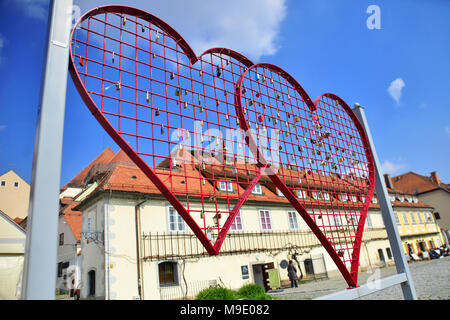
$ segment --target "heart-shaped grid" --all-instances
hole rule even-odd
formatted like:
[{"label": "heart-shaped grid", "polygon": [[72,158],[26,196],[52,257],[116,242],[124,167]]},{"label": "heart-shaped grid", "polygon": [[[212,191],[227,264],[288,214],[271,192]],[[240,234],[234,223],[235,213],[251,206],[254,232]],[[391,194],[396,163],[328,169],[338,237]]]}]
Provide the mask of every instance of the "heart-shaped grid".
[{"label": "heart-shaped grid", "polygon": [[254,160],[241,152],[245,145],[240,139],[239,120],[235,113],[234,98],[234,87],[242,72],[254,63],[233,50],[221,48],[209,49],[198,57],[179,34],[159,18],[138,9],[124,6],[105,6],[89,11],[80,18],[72,33],[70,70],[74,82],[85,103],[105,130],[147,176],[182,217],[199,239],[209,254],[217,254],[235,217],[261,175],[263,171],[253,165]]},{"label": "heart-shaped grid", "polygon": [[[94,9],[81,17],[72,34],[70,70],[72,77],[83,99],[100,124],[148,177],[184,219],[210,254],[217,254],[237,213],[262,175],[266,174],[298,211],[325,247],[350,285],[355,287],[357,279],[357,265],[363,226],[373,188],[373,165],[363,130],[347,105],[336,96],[329,94],[320,97],[313,103],[306,93],[296,81],[280,68],[267,64],[255,65],[243,56],[231,50],[220,48],[210,49],[197,58],[191,48],[177,32],[157,17],[138,9],[122,6],[107,6]],[[323,144],[333,133],[320,130],[328,124],[320,124],[320,111],[336,108],[329,101],[337,101],[344,111],[333,123],[357,129],[357,133],[350,130],[353,139],[362,142],[358,156],[366,155],[365,159],[353,167],[354,172],[341,173],[342,163],[329,177],[312,167],[291,163],[301,159],[307,161],[302,152],[312,150],[312,144]],[[303,204],[319,205],[319,211],[308,213],[292,192],[314,191],[321,195],[327,182],[329,189],[339,185],[352,195],[367,195],[363,207],[353,204],[353,212],[337,213],[321,207],[319,202],[301,200]],[[301,127],[317,133],[315,137],[303,135],[305,145],[300,143],[298,131],[295,140],[286,141],[291,127],[308,118],[323,127],[320,128]],[[277,143],[279,134],[286,135],[277,146],[281,158],[264,157],[265,148],[259,144],[261,136],[268,135],[268,128],[273,129],[271,138]],[[350,218],[341,236],[327,233],[327,228],[336,228],[336,224],[320,223],[322,215],[328,219]],[[280,86],[265,93],[251,86],[269,82]],[[241,105],[247,75],[252,96]],[[244,134],[232,130],[239,127],[246,131],[245,139],[252,152],[248,155],[242,142]],[[314,150],[316,157],[308,157],[311,166],[321,154]],[[337,154],[330,152],[329,159],[320,161],[334,162]],[[271,75],[259,72],[258,68],[265,68]],[[365,183],[367,187],[358,189],[353,186]],[[228,190],[228,183],[232,186],[232,192]],[[345,137],[337,140],[347,142]],[[223,184],[226,191],[219,190]],[[265,123],[270,119],[272,126]]]},{"label": "heart-shaped grid", "polygon": [[279,67],[264,62],[253,66],[244,72],[236,85],[236,111],[241,121],[241,128],[247,132],[246,142],[260,164],[267,166],[265,172],[271,180],[297,210],[328,252],[349,284],[355,287],[357,283],[359,257],[363,228],[374,188],[374,169],[372,156],[364,130],[347,104],[334,94],[324,94],[313,102],[295,79]]}]

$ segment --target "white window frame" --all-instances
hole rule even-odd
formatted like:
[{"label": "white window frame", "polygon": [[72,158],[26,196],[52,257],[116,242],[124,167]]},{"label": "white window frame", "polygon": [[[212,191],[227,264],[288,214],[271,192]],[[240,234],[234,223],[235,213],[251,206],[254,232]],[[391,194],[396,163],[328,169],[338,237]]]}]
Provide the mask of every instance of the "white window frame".
[{"label": "white window frame", "polygon": [[348,194],[341,193],[339,196],[341,202],[347,202],[348,200]]},{"label": "white window frame", "polygon": [[288,211],[287,212],[288,222],[290,231],[299,231],[300,229],[297,217],[297,211],[294,211],[290,210]]},{"label": "white window frame", "polygon": [[[271,217],[271,213],[269,209],[260,208],[259,210],[258,208],[258,218],[262,232],[269,232],[273,231],[273,226]],[[261,211],[267,212],[268,214],[268,218],[270,225],[270,229],[264,229],[263,227],[263,223],[261,217]]]},{"label": "white window frame", "polygon": [[364,204],[365,203],[366,197],[367,196],[361,196],[361,200]]},{"label": "white window frame", "polygon": [[396,224],[399,225],[401,224],[399,219],[398,212],[396,211],[394,211],[394,216]]},{"label": "white window frame", "polygon": [[252,192],[250,193],[258,195],[262,195],[262,189],[261,184],[257,183],[259,184],[256,184],[252,190]]},{"label": "white window frame", "polygon": [[351,195],[350,197],[350,201],[354,203],[358,202],[357,201],[357,199],[356,195]]},{"label": "white window frame", "polygon": [[312,191],[312,197],[314,200],[318,200],[319,196],[318,192],[316,191]]},{"label": "white window frame", "polygon": [[397,195],[397,197],[400,202],[404,202],[405,198],[403,195]]},{"label": "white window frame", "polygon": [[343,226],[341,215],[337,214],[334,214],[332,215],[334,224],[336,228],[338,228],[342,226]]},{"label": "white window frame", "polygon": [[373,228],[373,224],[370,213],[368,211],[366,218],[366,222],[367,228],[371,228],[371,229]]},{"label": "white window frame", "polygon": [[307,197],[307,192],[304,190],[297,190],[297,197],[300,199],[306,199]]},{"label": "white window frame", "polygon": [[330,194],[327,192],[323,192],[323,197],[325,201],[330,201]]},{"label": "white window frame", "polygon": [[373,196],[371,202],[372,200],[372,203],[376,204],[378,201],[376,197],[377,196]]},{"label": "white window frame", "polygon": [[231,182],[225,181],[220,181],[219,184],[219,189],[224,192],[228,191],[229,192],[233,192],[233,186]]},{"label": "white window frame", "polygon": [[404,219],[404,225],[410,225],[409,220],[407,214],[407,212],[406,211],[402,211],[403,221]]},{"label": "white window frame", "polygon": [[[240,210],[233,221],[230,227],[229,231],[232,232],[243,232],[244,230],[244,226],[242,217],[241,210]],[[239,229],[238,230],[236,222],[238,218],[240,220],[240,224],[241,228]],[[235,227],[235,229],[232,228]]]},{"label": "white window frame", "polygon": [[412,225],[417,225],[417,223],[416,219],[414,215],[414,212],[410,211],[412,212],[409,212],[409,215],[411,219]]},{"label": "white window frame", "polygon": [[423,218],[422,216],[422,212],[418,211],[417,213],[416,211],[419,223],[420,224],[424,224]]},{"label": "white window frame", "polygon": [[[167,229],[169,233],[186,233],[187,231],[187,225],[183,218],[181,216],[173,206],[169,205],[166,206],[167,214]],[[171,223],[170,218],[171,214],[171,210],[172,208],[175,213],[175,219],[178,221],[174,221],[176,228],[176,230],[172,230],[171,227]],[[183,228],[182,230],[179,230],[179,224],[181,220]]]},{"label": "white window frame", "polygon": [[389,194],[389,198],[391,202],[394,202],[396,198],[396,196],[391,194]]},{"label": "white window frame", "polygon": [[285,197],[285,195],[280,191],[281,190],[277,188],[277,195],[281,197]]},{"label": "white window frame", "polygon": [[407,202],[412,203],[413,201],[413,200],[412,196],[407,195],[406,198]]}]

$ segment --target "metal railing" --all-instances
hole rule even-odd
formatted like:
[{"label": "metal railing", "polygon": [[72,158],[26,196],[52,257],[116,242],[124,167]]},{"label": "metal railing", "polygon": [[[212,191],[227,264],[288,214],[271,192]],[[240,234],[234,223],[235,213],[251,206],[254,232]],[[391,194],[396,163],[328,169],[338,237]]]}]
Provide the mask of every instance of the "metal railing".
[{"label": "metal railing", "polygon": [[[221,248],[221,255],[225,255],[256,252],[265,252],[276,253],[280,251],[292,249],[302,249],[322,246],[316,236],[310,231],[275,231],[273,232],[230,232],[227,236]],[[141,259],[144,261],[155,261],[167,259],[190,258],[202,256],[208,256],[208,254],[196,236],[192,233],[176,233],[157,232],[153,233],[143,233],[141,239]],[[363,242],[379,239],[387,239],[387,234],[385,229],[366,229],[363,234]],[[335,244],[339,245],[346,241],[345,237]],[[212,234],[212,238],[218,235]]]},{"label": "metal railing", "polygon": [[200,281],[185,283],[183,281],[178,285],[159,287],[160,297],[161,300],[179,300],[194,299],[197,294],[204,289],[209,288],[217,287],[217,280],[208,280],[206,281]]}]

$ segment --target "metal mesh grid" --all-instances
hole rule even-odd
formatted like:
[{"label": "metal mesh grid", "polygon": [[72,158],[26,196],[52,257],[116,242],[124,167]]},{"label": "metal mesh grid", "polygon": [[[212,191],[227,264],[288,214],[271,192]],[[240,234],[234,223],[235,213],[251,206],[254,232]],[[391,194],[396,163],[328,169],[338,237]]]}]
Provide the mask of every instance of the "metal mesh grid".
[{"label": "metal mesh grid", "polygon": [[345,102],[331,94],[322,95],[314,102],[291,76],[276,66],[265,64],[254,65],[250,60],[231,50],[220,48],[209,49],[198,58],[180,35],[164,22],[149,14],[134,8],[121,6],[106,6],[90,11],[81,18],[73,31],[71,45],[72,73],[76,86],[93,114],[118,144],[144,172],[184,219],[210,254],[217,254],[236,215],[258,181],[273,185],[294,206],[328,251],[350,285],[356,285],[359,248],[365,217],[373,191],[373,167],[364,134]]}]

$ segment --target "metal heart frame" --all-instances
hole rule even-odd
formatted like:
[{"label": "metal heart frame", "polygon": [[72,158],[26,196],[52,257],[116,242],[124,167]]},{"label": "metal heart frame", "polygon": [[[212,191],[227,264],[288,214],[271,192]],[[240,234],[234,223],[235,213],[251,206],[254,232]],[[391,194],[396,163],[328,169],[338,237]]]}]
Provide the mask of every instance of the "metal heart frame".
[{"label": "metal heart frame", "polygon": [[[236,217],[255,186],[266,175],[299,213],[326,249],[350,286],[355,287],[357,283],[359,252],[365,220],[374,188],[374,172],[372,155],[363,129],[351,110],[342,99],[332,94],[324,94],[313,102],[295,79],[279,67],[268,64],[254,64],[247,58],[233,50],[222,48],[212,48],[197,56],[185,40],[168,24],[149,13],[133,7],[110,5],[96,8],[84,14],[75,25],[71,37],[69,69],[75,85],[86,105],[103,128],[153,183],[159,193],[165,197],[194,233],[210,255],[218,254]],[[359,172],[367,173],[366,177],[353,177],[345,171],[337,180],[354,180],[350,184],[359,184],[363,181],[368,181],[367,188],[352,189],[352,193],[367,196],[363,206],[354,206],[352,215],[358,220],[351,225],[356,228],[350,237],[327,237],[318,225],[315,214],[310,215],[291,190],[283,167],[277,168],[265,158],[257,143],[251,130],[251,125],[260,121],[248,117],[255,110],[242,106],[242,88],[248,75],[252,74],[256,68],[264,68],[286,80],[298,95],[298,101],[302,101],[313,112],[330,103],[326,99],[336,100],[346,114],[346,126],[350,121],[359,134],[357,141],[361,141],[358,155],[367,168],[358,168]],[[233,137],[218,138],[224,130],[231,130],[241,128],[250,154],[238,151],[241,143]],[[352,241],[352,246],[338,249],[332,242],[338,238]],[[200,136],[201,143],[193,146],[185,141],[185,134],[194,136],[196,143]],[[216,133],[199,134],[197,128],[205,124]],[[217,147],[203,146],[203,137],[215,142]],[[217,233],[214,246],[208,236],[210,229]],[[213,228],[208,225],[211,213],[218,225]],[[224,223],[220,225],[221,213],[229,213]],[[182,154],[181,160],[173,168],[173,161],[178,159],[175,153]],[[346,260],[339,250],[353,253]],[[182,142],[174,140],[175,131],[180,136],[180,129]],[[194,214],[200,214],[202,226],[197,223]],[[228,184],[233,184],[237,192],[229,192]],[[79,39],[77,29],[85,36],[85,40]],[[106,90],[116,87],[116,96]],[[280,164],[292,166],[288,161],[281,159]],[[154,127],[161,127],[161,133],[158,137]],[[166,114],[165,121],[159,121],[161,113]],[[289,113],[284,110],[284,115],[295,117],[295,113]],[[226,191],[217,188],[224,183]],[[201,209],[192,206],[197,203],[201,203]],[[113,62],[106,63],[107,55]],[[114,65],[117,57],[119,68]],[[175,91],[175,98],[168,92]],[[142,151],[146,146],[151,151]],[[149,87],[141,86],[144,81]],[[331,216],[327,210],[324,215]],[[81,24],[87,21],[87,27]],[[234,101],[228,101],[230,95]]]}]

